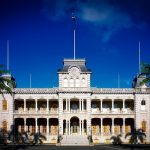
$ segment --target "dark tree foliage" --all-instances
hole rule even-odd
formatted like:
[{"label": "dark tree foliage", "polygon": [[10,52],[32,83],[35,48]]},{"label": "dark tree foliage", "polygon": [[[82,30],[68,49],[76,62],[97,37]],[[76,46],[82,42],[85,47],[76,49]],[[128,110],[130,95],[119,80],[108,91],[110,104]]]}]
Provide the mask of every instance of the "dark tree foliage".
[{"label": "dark tree foliage", "polygon": [[13,94],[12,89],[16,87],[16,83],[14,78],[11,76],[11,78],[7,78],[3,77],[4,73],[6,76],[6,74],[10,74],[9,71],[8,71],[2,68],[4,67],[1,65],[0,66],[0,94],[3,94],[5,91],[11,94],[12,95]]},{"label": "dark tree foliage", "polygon": [[143,131],[142,129],[134,129],[134,130],[126,134],[125,138],[130,137],[130,141],[128,142],[131,144],[139,144],[143,143],[144,139],[146,136],[146,135]]}]

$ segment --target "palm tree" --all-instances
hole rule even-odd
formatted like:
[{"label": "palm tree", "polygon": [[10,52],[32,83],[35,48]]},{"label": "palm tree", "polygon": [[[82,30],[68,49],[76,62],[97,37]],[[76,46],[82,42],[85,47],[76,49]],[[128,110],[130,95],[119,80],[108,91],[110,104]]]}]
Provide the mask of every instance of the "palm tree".
[{"label": "palm tree", "polygon": [[142,80],[140,84],[142,84],[140,85],[146,84],[150,82],[150,64],[144,63],[141,65],[141,74],[145,75],[145,79]]},{"label": "palm tree", "polygon": [[10,74],[8,70],[4,70],[2,65],[0,65],[0,94],[2,94],[3,96],[4,91],[5,91],[11,94],[12,95],[13,94],[12,89],[16,87],[16,83],[15,80]]},{"label": "palm tree", "polygon": [[143,131],[142,129],[134,129],[134,130],[126,134],[125,138],[130,137],[130,141],[128,142],[131,144],[139,144],[143,143],[144,139],[146,136],[146,135]]},{"label": "palm tree", "polygon": [[[13,130],[12,131],[8,132],[8,140],[14,143],[25,144],[24,132],[23,134],[17,131],[15,131],[15,134]],[[25,137],[28,138],[28,137]],[[26,136],[27,136],[27,135]]]},{"label": "palm tree", "polygon": [[122,135],[120,134],[116,136],[113,136],[109,139],[112,140],[112,144],[117,145],[121,145],[122,143],[122,138],[121,140]]},{"label": "palm tree", "polygon": [[34,134],[34,136],[33,141],[32,141],[34,145],[37,144],[42,144],[44,139],[45,141],[46,139],[46,137],[40,133],[38,132]]}]

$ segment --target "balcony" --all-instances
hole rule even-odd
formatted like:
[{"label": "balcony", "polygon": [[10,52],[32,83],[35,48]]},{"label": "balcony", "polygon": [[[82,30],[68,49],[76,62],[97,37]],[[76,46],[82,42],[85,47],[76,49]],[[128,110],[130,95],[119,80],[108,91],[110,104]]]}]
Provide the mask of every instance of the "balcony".
[{"label": "balcony", "polygon": [[91,109],[91,114],[134,114],[134,110],[129,109],[131,108],[124,108],[126,109],[121,108],[123,109],[117,108],[112,109],[110,108],[102,108],[102,110],[97,109],[99,108],[93,108],[95,109]]},{"label": "balcony", "polygon": [[21,107],[20,109],[19,107],[17,111],[16,109],[14,113],[17,114],[58,114],[58,109],[53,109],[47,110],[47,108],[41,108],[36,111],[36,109],[34,108],[27,108],[24,110],[25,109]]},{"label": "balcony", "polygon": [[69,110],[71,111],[67,110],[63,110],[64,113],[80,113],[80,114],[88,112],[85,110],[73,109]]}]

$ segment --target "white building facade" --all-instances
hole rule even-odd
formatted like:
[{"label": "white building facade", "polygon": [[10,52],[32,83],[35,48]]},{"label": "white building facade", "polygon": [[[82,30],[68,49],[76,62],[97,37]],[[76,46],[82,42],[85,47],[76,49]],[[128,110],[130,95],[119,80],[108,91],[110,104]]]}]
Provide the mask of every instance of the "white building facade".
[{"label": "white building facade", "polygon": [[129,142],[124,138],[126,133],[130,132],[134,130],[134,128],[138,129],[142,129],[146,133],[146,137],[145,141],[149,143],[150,141],[150,90],[148,87],[126,88],[92,88],[90,84],[92,71],[86,68],[86,61],[83,59],[64,59],[63,68],[58,70],[59,86],[58,88],[18,88],[14,89],[14,93],[15,93],[13,97],[9,94],[0,95],[0,124],[1,128],[7,131],[12,129],[11,128],[14,122],[16,129],[20,132],[28,132],[32,134],[39,132],[46,136],[46,143],[57,143],[58,136],[60,135],[64,138],[67,136],[80,136],[85,137],[92,136],[93,142],[96,143],[104,143],[113,136],[121,134],[124,142]]}]

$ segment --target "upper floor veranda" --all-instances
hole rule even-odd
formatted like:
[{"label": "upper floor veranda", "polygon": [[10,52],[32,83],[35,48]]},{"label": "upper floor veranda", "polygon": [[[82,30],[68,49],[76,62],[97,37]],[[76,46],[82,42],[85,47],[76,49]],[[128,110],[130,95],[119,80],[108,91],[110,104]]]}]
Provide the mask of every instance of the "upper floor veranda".
[{"label": "upper floor veranda", "polygon": [[[140,89],[128,89],[122,88],[117,89],[113,88],[87,88],[89,89],[83,88],[68,88],[70,89],[64,88],[54,88],[50,89],[26,88],[16,88],[14,92],[15,92],[15,97],[14,95],[15,103],[15,107],[14,113],[17,114],[21,113],[23,114],[27,114],[31,113],[36,114],[58,114],[59,108],[62,107],[63,113],[67,114],[70,113],[87,113],[87,106],[88,104],[86,95],[90,95],[90,101],[89,106],[90,104],[90,110],[91,114],[133,114],[134,112],[135,98],[135,94],[149,94],[149,88],[144,91]],[[63,101],[62,106],[60,106],[59,101],[61,100]]]}]

